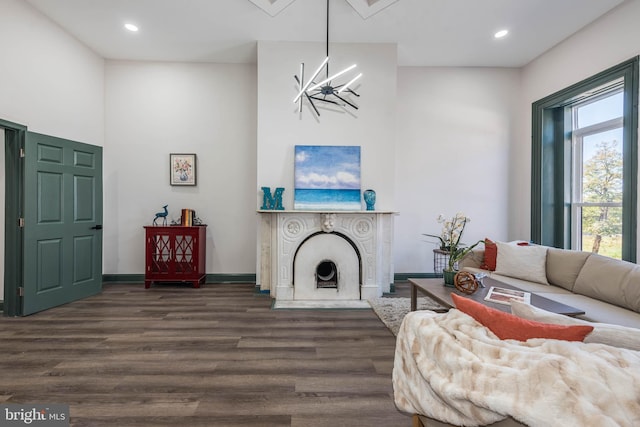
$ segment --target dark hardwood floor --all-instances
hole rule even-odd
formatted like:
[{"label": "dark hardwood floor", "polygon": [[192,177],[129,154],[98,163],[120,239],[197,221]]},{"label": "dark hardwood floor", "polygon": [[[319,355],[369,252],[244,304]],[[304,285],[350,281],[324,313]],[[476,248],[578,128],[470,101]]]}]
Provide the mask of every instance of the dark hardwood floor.
[{"label": "dark hardwood floor", "polygon": [[[397,411],[394,405],[391,379],[395,338],[371,310],[271,310],[271,297],[255,292],[254,284],[207,284],[198,289],[173,285],[155,285],[146,291],[142,284],[106,284],[102,294],[23,318],[0,318],[0,403],[69,403],[72,426],[292,426],[298,427],[409,426],[412,418]],[[395,295],[408,296],[408,286],[399,284]]]}]

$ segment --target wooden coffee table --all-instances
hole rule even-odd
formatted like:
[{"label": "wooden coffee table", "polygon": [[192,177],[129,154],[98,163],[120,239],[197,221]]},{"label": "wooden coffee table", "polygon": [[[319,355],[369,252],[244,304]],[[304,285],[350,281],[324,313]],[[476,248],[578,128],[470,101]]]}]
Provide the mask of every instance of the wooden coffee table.
[{"label": "wooden coffee table", "polygon": [[[450,294],[453,293],[473,300],[490,307],[506,312],[511,313],[510,305],[495,303],[483,300],[492,286],[520,290],[516,287],[498,281],[489,277],[485,277],[483,281],[485,288],[479,287],[477,291],[470,295],[463,294],[454,287],[444,286],[444,282],[442,278],[423,279],[408,279],[411,286],[411,311],[415,311],[417,306],[417,295],[419,291],[436,301],[443,306],[449,309],[455,307]],[[531,305],[555,313],[571,316],[575,316],[585,314],[583,310],[563,304],[535,294],[531,292]]]}]

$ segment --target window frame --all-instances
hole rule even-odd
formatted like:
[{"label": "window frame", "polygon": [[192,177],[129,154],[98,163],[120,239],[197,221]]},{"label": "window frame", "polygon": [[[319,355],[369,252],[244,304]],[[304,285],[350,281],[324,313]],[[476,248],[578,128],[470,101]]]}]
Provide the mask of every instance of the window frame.
[{"label": "window frame", "polygon": [[623,104],[623,184],[622,259],[636,263],[637,235],[638,148],[637,144],[638,130],[639,55],[626,61],[571,86],[537,101],[532,104],[532,172],[531,195],[531,239],[536,243],[561,248],[571,248],[572,209],[571,204],[571,188],[572,160],[571,156],[572,132],[570,120],[566,120],[567,114],[571,114],[571,106],[581,101],[580,96],[591,90],[590,97],[602,92],[610,92],[616,81],[621,79],[624,96]]}]

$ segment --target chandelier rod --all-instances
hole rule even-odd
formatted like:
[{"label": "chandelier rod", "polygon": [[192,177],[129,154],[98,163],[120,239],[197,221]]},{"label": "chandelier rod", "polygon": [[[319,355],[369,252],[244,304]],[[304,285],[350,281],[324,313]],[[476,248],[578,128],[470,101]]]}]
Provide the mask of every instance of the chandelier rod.
[{"label": "chandelier rod", "polygon": [[[327,0],[326,3],[326,56],[328,59],[329,55],[329,0]],[[328,79],[329,75],[329,65],[327,62],[326,69],[326,76]]]}]

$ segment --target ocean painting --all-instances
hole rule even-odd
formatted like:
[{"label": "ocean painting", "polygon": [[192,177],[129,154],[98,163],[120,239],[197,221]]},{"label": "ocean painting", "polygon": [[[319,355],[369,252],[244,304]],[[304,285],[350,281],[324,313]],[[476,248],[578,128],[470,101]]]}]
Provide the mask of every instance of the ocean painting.
[{"label": "ocean painting", "polygon": [[295,158],[294,209],[305,210],[361,210],[360,163],[360,146],[295,146]]}]

